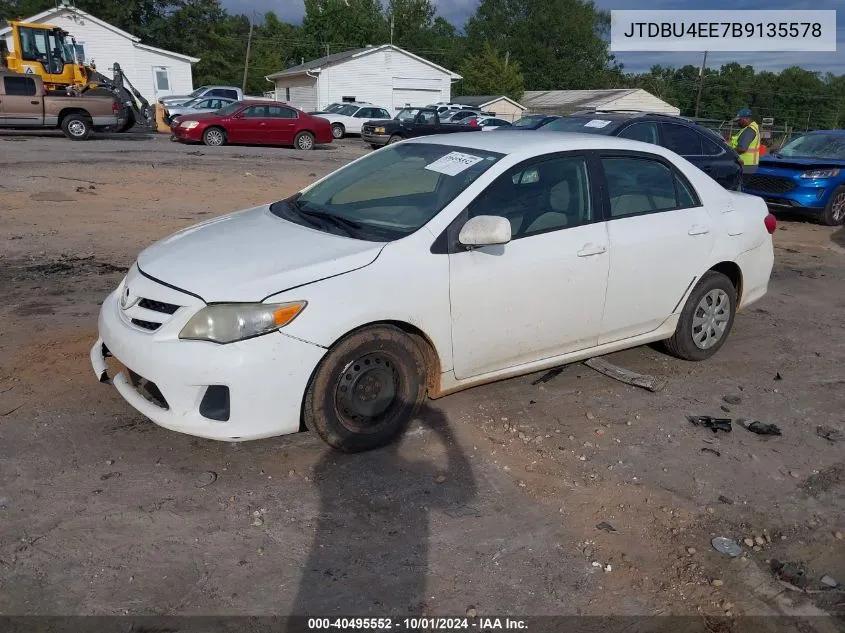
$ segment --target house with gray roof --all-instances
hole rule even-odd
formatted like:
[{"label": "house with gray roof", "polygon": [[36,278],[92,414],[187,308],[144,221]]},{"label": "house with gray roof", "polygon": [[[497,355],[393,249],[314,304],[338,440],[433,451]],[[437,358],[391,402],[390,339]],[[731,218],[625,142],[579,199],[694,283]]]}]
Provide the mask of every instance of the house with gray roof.
[{"label": "house with gray roof", "polygon": [[580,111],[610,111],[615,110],[624,111],[651,112],[679,116],[680,109],[641,89],[600,89],[598,90],[570,90],[526,91],[521,102],[531,112],[547,114],[565,115]]}]

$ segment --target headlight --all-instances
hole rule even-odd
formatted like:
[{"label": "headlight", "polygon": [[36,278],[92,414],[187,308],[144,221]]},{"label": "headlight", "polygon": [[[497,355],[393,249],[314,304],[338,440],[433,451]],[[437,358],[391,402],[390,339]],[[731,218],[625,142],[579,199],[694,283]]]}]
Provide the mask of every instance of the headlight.
[{"label": "headlight", "polygon": [[200,122],[196,121],[188,120],[189,121],[184,121],[180,123],[180,127],[187,129],[192,129],[198,126]]},{"label": "headlight", "polygon": [[276,304],[252,304],[248,303],[234,304],[221,304],[209,305],[201,310],[189,320],[180,333],[179,338],[187,340],[201,340],[222,343],[230,343],[270,333],[288,324],[306,307],[307,301]]},{"label": "headlight", "polygon": [[384,134],[385,132],[385,128],[383,127],[376,127],[374,131],[375,131],[376,134]]},{"label": "headlight", "polygon": [[804,172],[800,175],[802,179],[821,179],[835,177],[839,175],[840,169],[835,168],[829,169],[812,170]]}]

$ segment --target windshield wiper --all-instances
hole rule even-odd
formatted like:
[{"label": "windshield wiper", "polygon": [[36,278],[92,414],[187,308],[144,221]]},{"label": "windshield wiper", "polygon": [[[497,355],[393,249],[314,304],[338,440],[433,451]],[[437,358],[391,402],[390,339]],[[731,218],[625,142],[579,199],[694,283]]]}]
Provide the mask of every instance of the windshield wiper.
[{"label": "windshield wiper", "polygon": [[345,230],[352,229],[359,230],[363,228],[363,225],[359,222],[342,217],[329,213],[321,211],[303,209],[300,205],[297,205],[297,210],[302,214],[321,219]]}]

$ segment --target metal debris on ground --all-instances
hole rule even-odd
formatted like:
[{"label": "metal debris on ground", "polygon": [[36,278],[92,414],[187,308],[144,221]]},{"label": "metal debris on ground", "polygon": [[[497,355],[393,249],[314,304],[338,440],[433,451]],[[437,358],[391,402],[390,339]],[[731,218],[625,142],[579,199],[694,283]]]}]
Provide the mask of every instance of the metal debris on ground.
[{"label": "metal debris on ground", "polygon": [[786,562],[782,562],[776,559],[771,559],[770,564],[771,569],[776,577],[781,581],[802,589],[806,587],[808,581],[806,571],[802,565],[796,563]]},{"label": "metal debris on ground", "polygon": [[537,379],[532,382],[532,386],[535,386],[539,384],[548,382],[557,376],[563,371],[563,367],[559,367],[548,371],[544,375]]},{"label": "metal debris on ground", "polygon": [[783,378],[779,372],[777,372],[774,378],[774,380],[778,381],[783,380]]},{"label": "metal debris on ground", "polygon": [[831,442],[837,442],[842,440],[845,436],[840,430],[827,426],[821,425],[816,428],[816,434],[820,437]]},{"label": "metal debris on ground", "polygon": [[644,374],[640,374],[618,367],[599,357],[584,360],[585,365],[602,374],[621,382],[646,389],[653,392],[663,390],[667,384],[666,380]]},{"label": "metal debris on ground", "polygon": [[746,423],[744,420],[740,420],[739,423],[747,430],[759,435],[766,435],[781,436],[782,433],[778,426],[774,424],[768,424],[758,421],[754,421],[750,423]]},{"label": "metal debris on ground", "polygon": [[602,522],[596,525],[597,529],[608,532],[616,532],[616,530],[613,526],[606,522]]},{"label": "metal debris on ground", "polygon": [[687,418],[692,424],[711,429],[715,433],[721,430],[729,433],[732,429],[732,420],[725,418],[714,418],[710,416],[694,416],[688,415]]},{"label": "metal debris on ground", "polygon": [[733,500],[721,494],[718,498],[719,501],[724,504],[731,505],[734,503]]},{"label": "metal debris on ground", "polygon": [[717,537],[712,539],[711,543],[714,549],[720,553],[732,557],[736,557],[742,555],[742,548],[734,540],[723,537]]},{"label": "metal debris on ground", "polygon": [[821,577],[820,582],[824,585],[832,588],[836,588],[839,584],[836,579],[835,579],[829,575],[825,575]]},{"label": "metal debris on ground", "polygon": [[718,457],[721,457],[721,453],[717,450],[712,448],[706,447],[700,448],[700,452],[705,453],[709,453],[713,454]]},{"label": "metal debris on ground", "polygon": [[217,480],[218,476],[216,472],[212,471],[207,471],[200,474],[196,481],[196,487],[201,488],[207,487],[212,484]]}]

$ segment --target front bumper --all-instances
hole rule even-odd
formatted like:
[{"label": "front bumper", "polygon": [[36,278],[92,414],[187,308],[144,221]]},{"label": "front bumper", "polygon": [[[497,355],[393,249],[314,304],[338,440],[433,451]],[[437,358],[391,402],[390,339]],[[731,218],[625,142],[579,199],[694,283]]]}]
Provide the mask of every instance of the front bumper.
[{"label": "front bumper", "polygon": [[[179,340],[178,333],[190,317],[204,304],[199,300],[164,287],[142,277],[134,267],[125,281],[103,303],[99,318],[99,338],[90,351],[90,358],[95,375],[102,382],[111,382],[130,405],[158,425],[182,433],[215,440],[242,441],[293,433],[299,430],[303,397],[312,373],[325,353],[325,349],[278,332],[231,344],[223,345],[208,342]],[[168,318],[154,333],[133,325],[130,318],[148,316],[135,306],[123,311],[118,300],[128,283],[135,294],[182,306],[172,316],[159,314],[156,318]],[[224,387],[228,389],[225,400],[226,420],[220,421],[208,417],[209,386],[216,395]],[[122,367],[112,374],[107,356],[112,356]],[[217,398],[217,410],[222,406]]]},{"label": "front bumper", "polygon": [[[765,201],[772,212],[789,212],[814,215],[821,214],[826,206],[830,197],[839,186],[839,182],[834,179],[803,180],[775,172],[771,172],[764,168],[759,168],[753,177],[746,176],[743,188],[743,192],[760,197]],[[775,186],[755,186],[761,183],[766,184],[771,183]],[[783,189],[778,192],[777,188]]]},{"label": "front bumper", "polygon": [[202,133],[204,130],[199,127],[189,129],[178,126],[171,127],[171,131],[177,140],[192,142],[202,142]]},{"label": "front bumper", "polygon": [[389,142],[390,135],[385,134],[383,135],[366,133],[362,133],[362,138],[365,143],[372,145],[378,145],[380,146],[385,145]]}]

